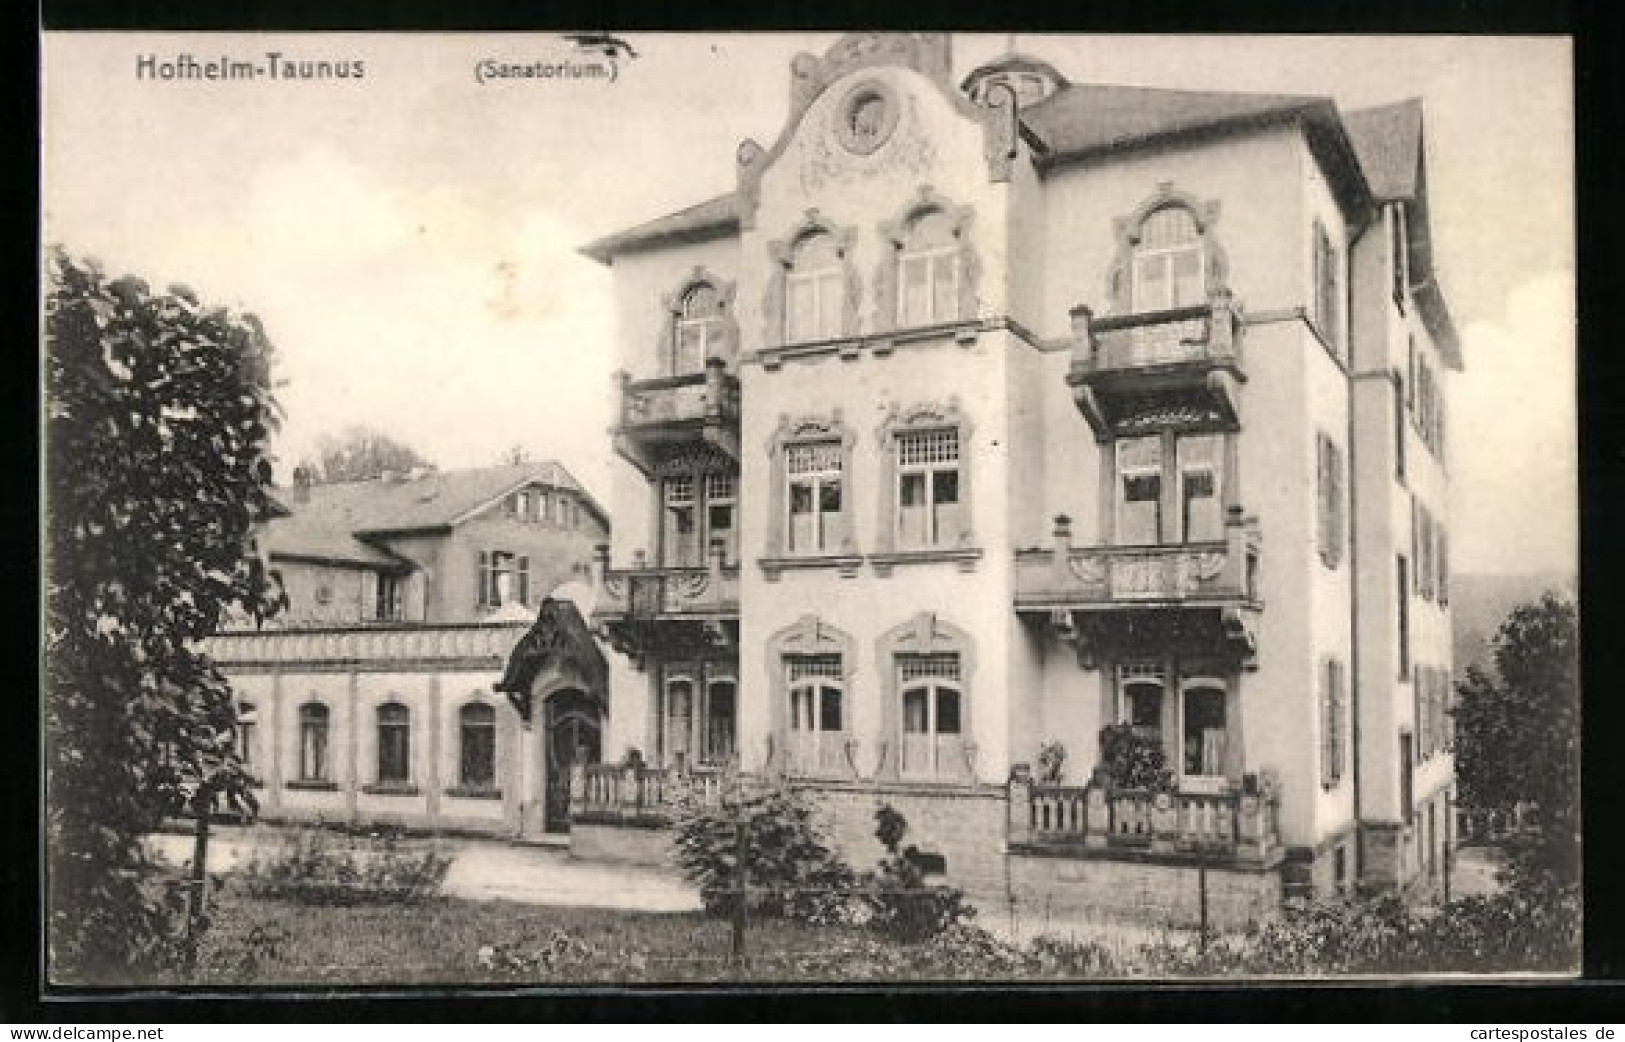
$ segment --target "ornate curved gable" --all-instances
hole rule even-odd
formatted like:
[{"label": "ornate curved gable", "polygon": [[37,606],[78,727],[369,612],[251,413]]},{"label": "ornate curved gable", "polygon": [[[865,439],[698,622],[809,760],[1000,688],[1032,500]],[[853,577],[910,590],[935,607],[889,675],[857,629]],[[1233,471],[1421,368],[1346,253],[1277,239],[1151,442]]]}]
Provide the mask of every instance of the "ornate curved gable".
[{"label": "ornate curved gable", "polygon": [[[991,100],[987,106],[972,103],[951,80],[951,42],[947,33],[885,33],[863,32],[844,35],[821,56],[799,53],[791,63],[790,111],[775,144],[767,149],[752,139],[741,142],[736,155],[741,228],[754,229],[761,175],[785,153],[810,107],[829,87],[856,71],[887,66],[906,67],[931,80],[961,115],[983,126],[990,180],[1008,181],[1011,162],[1017,154],[1018,126],[1014,95]],[[876,148],[884,146],[886,116],[883,107],[881,123],[875,127]],[[851,92],[853,105],[863,104],[865,84],[857,84]],[[860,151],[872,146],[860,141],[852,143]],[[883,89],[869,83],[870,88],[883,93]]]}]

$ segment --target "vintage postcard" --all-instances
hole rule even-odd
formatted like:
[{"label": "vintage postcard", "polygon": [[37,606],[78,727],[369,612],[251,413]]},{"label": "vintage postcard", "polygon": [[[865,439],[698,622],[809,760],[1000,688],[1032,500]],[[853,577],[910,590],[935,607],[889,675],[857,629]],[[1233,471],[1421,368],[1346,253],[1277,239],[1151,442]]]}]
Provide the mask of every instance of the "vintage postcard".
[{"label": "vintage postcard", "polygon": [[1572,45],[1563,37],[626,33],[495,34],[46,33],[43,41],[47,976],[52,984],[261,986],[1092,980],[1574,972],[1580,967]]}]

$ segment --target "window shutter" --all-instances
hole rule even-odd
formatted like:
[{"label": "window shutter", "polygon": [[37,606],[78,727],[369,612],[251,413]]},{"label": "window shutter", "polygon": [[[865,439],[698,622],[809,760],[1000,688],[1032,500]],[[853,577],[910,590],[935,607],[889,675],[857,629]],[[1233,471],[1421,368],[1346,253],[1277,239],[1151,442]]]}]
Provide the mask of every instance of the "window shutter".
[{"label": "window shutter", "polygon": [[529,561],[528,556],[521,556],[518,560],[518,596],[520,605],[529,606]]},{"label": "window shutter", "polygon": [[483,608],[491,603],[490,576],[490,555],[488,551],[480,551],[479,555],[477,585],[478,589],[478,605]]}]

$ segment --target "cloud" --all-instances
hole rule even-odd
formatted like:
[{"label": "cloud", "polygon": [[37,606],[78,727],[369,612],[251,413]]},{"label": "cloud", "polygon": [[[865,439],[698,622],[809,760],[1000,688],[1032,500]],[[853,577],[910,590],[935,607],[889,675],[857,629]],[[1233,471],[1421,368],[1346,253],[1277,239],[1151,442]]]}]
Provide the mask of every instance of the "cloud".
[{"label": "cloud", "polygon": [[1505,572],[1573,570],[1578,560],[1577,413],[1575,395],[1575,286],[1572,274],[1551,271],[1524,281],[1509,294],[1500,320],[1472,322],[1462,332],[1466,371],[1456,378],[1450,429],[1454,502],[1453,564],[1460,571]]}]

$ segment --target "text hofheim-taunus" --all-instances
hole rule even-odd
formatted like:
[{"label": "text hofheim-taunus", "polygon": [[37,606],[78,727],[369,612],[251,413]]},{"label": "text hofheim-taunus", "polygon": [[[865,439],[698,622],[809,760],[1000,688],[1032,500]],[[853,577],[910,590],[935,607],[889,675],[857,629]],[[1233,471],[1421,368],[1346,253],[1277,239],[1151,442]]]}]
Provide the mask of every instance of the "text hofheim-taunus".
[{"label": "text hofheim-taunus", "polygon": [[139,55],[136,60],[137,79],[211,81],[240,80],[358,80],[366,77],[362,59],[318,60],[272,51],[251,59],[220,56],[202,60],[190,53],[181,53],[165,59],[155,54]]}]

